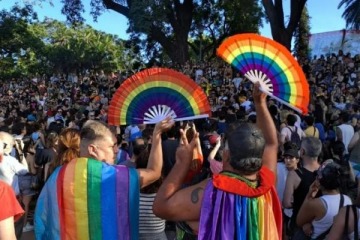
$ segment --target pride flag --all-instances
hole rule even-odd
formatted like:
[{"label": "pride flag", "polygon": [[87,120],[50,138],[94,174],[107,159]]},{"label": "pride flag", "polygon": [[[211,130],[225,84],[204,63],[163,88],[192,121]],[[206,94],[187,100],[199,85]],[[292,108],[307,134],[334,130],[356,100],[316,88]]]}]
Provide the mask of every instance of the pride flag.
[{"label": "pride flag", "polygon": [[139,181],[136,169],[120,166],[110,165],[93,159],[85,158],[78,158],[61,167],[57,168],[47,181],[38,199],[34,217],[35,225],[35,235],[37,240],[76,239],[90,239],[99,240],[103,239],[110,240],[114,239],[127,240],[134,240],[138,239],[139,198]]},{"label": "pride flag", "polygon": [[274,175],[267,167],[263,167],[259,172],[260,184],[257,188],[253,188],[238,179],[226,176],[220,174],[214,175],[213,180],[208,183],[204,192],[201,213],[198,240],[281,240],[282,236],[282,217],[281,206],[274,187],[275,179]]}]

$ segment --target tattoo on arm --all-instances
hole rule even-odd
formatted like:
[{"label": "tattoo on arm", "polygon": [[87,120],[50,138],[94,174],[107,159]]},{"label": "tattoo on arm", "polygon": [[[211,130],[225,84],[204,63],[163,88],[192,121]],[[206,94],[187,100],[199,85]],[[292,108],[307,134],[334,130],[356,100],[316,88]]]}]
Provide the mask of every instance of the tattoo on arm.
[{"label": "tattoo on arm", "polygon": [[199,192],[204,190],[203,189],[202,187],[201,187],[199,187],[195,189],[191,192],[191,199],[192,203],[196,204],[199,200]]}]

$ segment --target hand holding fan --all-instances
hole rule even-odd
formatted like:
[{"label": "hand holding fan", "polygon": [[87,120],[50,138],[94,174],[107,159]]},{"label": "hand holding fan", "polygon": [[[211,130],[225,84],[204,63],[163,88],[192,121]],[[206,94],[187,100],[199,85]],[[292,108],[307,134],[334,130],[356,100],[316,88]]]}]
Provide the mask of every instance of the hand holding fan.
[{"label": "hand holding fan", "polygon": [[108,121],[110,125],[147,124],[157,123],[170,115],[175,121],[188,120],[209,117],[211,110],[207,97],[201,88],[191,79],[179,72],[164,68],[151,68],[142,71],[125,80],[117,90],[111,100],[109,108]]},{"label": "hand holding fan", "polygon": [[305,76],[300,66],[288,50],[280,44],[272,40],[256,34],[239,34],[228,38],[221,44],[217,50],[217,54],[227,62],[240,71],[247,78],[254,83],[260,81],[261,90],[268,95],[286,105],[303,114],[307,114],[309,101],[309,86]]}]

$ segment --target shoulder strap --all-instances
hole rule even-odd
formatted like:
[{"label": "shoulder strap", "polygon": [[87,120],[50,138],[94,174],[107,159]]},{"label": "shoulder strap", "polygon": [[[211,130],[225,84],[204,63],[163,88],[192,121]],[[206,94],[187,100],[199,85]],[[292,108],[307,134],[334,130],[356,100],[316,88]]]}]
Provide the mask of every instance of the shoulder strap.
[{"label": "shoulder strap", "polygon": [[354,215],[354,240],[359,239],[358,236],[358,211],[356,205],[351,205]]},{"label": "shoulder strap", "polygon": [[348,234],[348,229],[349,215],[350,205],[347,205],[346,208],[345,221],[344,232],[344,236],[347,236]]},{"label": "shoulder strap", "polygon": [[[329,233],[332,227],[332,224],[327,230],[319,235],[316,239],[316,240],[320,240],[325,239],[325,238]],[[340,198],[339,209],[343,206],[344,202],[344,195],[342,194],[340,194]]]},{"label": "shoulder strap", "polygon": [[303,174],[301,170],[301,168],[300,170],[299,168],[295,170],[295,172],[301,179],[303,175]]},{"label": "shoulder strap", "polygon": [[291,131],[293,130],[288,126],[287,127],[290,131],[292,133],[295,131]]}]

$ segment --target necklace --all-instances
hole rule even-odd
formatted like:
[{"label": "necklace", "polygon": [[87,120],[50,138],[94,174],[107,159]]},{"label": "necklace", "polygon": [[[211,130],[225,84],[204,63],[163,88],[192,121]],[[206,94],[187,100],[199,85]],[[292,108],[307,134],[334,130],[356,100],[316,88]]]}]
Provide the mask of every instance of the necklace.
[{"label": "necklace", "polygon": [[239,175],[228,171],[222,171],[220,174],[233,178],[234,178],[246,183],[246,184],[252,188],[256,188],[259,184],[259,180],[258,178],[254,180],[253,179],[249,179],[245,177]]}]

